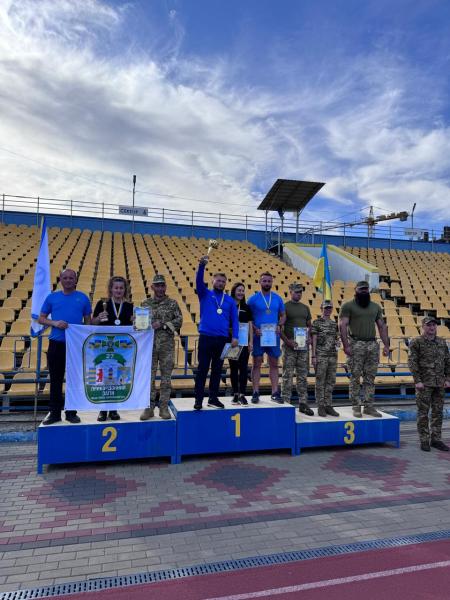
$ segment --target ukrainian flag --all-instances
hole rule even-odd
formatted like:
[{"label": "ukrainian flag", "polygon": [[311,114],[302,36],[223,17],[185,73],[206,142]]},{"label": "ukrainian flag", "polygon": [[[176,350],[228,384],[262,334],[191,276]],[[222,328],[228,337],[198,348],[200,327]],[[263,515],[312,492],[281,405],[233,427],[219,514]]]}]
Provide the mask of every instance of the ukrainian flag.
[{"label": "ukrainian flag", "polygon": [[322,248],[321,254],[314,274],[313,281],[314,285],[322,292],[324,300],[332,300],[331,285],[331,280],[328,261],[327,248],[324,241]]}]

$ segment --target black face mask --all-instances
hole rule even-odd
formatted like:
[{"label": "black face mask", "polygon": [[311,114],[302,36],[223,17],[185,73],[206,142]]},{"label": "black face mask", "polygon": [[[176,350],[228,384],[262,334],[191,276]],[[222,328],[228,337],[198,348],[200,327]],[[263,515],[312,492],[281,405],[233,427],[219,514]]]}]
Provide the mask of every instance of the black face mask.
[{"label": "black face mask", "polygon": [[370,299],[370,293],[368,292],[359,292],[355,294],[355,300],[358,305],[364,308],[368,306],[371,300]]}]

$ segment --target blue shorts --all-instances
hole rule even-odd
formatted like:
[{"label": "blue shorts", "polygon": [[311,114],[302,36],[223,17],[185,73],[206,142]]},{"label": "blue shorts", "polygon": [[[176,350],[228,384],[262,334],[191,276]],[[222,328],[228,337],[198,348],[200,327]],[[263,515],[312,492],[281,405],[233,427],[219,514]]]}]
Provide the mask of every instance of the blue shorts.
[{"label": "blue shorts", "polygon": [[255,335],[253,338],[253,349],[252,356],[257,357],[263,356],[265,354],[270,357],[277,358],[281,356],[280,342],[280,338],[281,337],[277,336],[277,346],[264,346],[266,347],[260,345],[260,337]]}]

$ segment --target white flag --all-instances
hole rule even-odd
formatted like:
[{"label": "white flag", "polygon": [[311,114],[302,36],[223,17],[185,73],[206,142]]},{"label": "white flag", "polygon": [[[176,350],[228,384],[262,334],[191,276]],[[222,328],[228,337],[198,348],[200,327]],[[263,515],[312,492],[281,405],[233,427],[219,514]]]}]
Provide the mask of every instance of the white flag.
[{"label": "white flag", "polygon": [[36,264],[32,296],[31,317],[31,335],[34,337],[38,336],[43,330],[45,326],[38,323],[38,319],[45,299],[51,291],[51,284],[50,265],[48,243],[48,235],[45,220],[43,218],[41,229],[41,240]]},{"label": "white flag", "polygon": [[130,326],[91,326],[70,324],[66,331],[66,379],[65,410],[129,410],[145,408],[149,405],[153,340],[154,335],[153,330],[143,331],[136,331]]}]

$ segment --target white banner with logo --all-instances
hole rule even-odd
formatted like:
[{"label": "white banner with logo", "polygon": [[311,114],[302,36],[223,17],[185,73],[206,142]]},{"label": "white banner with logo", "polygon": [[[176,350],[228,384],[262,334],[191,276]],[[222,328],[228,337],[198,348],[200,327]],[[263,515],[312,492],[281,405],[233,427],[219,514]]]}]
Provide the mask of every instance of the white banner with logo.
[{"label": "white banner with logo", "polygon": [[136,331],[130,326],[91,326],[70,324],[66,331],[66,377],[65,410],[126,410],[141,409],[149,406],[153,341],[153,330]]}]

